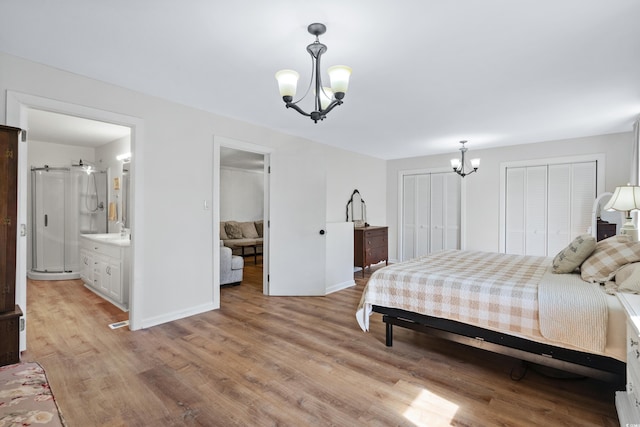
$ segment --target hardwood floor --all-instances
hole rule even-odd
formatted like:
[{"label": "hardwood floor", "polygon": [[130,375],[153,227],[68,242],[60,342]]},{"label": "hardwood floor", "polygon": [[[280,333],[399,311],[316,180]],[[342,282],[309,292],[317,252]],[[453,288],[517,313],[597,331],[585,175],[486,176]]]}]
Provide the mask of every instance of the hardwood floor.
[{"label": "hardwood floor", "polygon": [[345,426],[516,426],[543,425],[618,426],[614,404],[614,385],[590,379],[566,380],[549,378],[530,370],[521,381],[510,380],[510,372],[521,367],[514,359],[431,338],[412,331],[396,328],[393,348],[384,346],[384,326],[379,315],[373,314],[371,333],[362,333],[353,315],[369,273],[362,280],[359,272],[355,275],[357,286],[323,297],[266,297],[262,295],[260,266],[247,259],[243,285],[221,289],[221,309],[133,333],[126,328],[111,330],[107,325],[127,318],[126,314],[84,288],[79,281],[52,282],[32,281],[28,282],[28,348],[21,360],[39,362],[45,368],[53,390],[69,426],[291,426],[322,425]]}]

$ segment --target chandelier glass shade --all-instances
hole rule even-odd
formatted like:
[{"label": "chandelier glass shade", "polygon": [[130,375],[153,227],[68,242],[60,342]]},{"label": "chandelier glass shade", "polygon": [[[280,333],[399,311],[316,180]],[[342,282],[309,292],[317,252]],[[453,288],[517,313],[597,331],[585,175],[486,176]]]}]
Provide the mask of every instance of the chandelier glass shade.
[{"label": "chandelier glass shade", "polygon": [[[327,71],[330,81],[330,87],[323,86],[320,67],[321,57],[327,50],[326,45],[320,43],[318,37],[326,32],[326,25],[319,23],[313,23],[308,26],[309,33],[316,36],[316,40],[306,47],[312,59],[312,76],[306,92],[300,99],[293,101],[297,91],[297,84],[300,76],[298,72],[286,69],[278,71],[275,76],[278,82],[280,94],[287,108],[292,108],[301,114],[311,118],[315,123],[324,119],[329,112],[338,105],[341,105],[348,88],[351,71],[350,67],[342,65],[331,66]],[[314,97],[314,110],[308,114],[297,104],[305,98],[313,87]]]},{"label": "chandelier glass shade", "polygon": [[460,149],[461,153],[461,158],[459,159],[455,158],[451,160],[451,166],[455,172],[464,178],[466,176],[472,173],[476,172],[479,167],[480,159],[478,158],[471,159],[470,162],[465,158],[465,155],[468,150],[465,146],[466,140],[459,142],[463,145]]}]

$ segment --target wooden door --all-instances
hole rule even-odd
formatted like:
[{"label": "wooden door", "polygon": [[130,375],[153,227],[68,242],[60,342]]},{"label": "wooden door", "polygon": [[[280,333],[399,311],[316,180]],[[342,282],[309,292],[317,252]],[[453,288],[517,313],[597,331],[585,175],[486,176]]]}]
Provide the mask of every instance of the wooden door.
[{"label": "wooden door", "polygon": [[17,187],[18,165],[18,137],[20,129],[0,125],[0,313],[15,310],[16,249],[17,225]]}]

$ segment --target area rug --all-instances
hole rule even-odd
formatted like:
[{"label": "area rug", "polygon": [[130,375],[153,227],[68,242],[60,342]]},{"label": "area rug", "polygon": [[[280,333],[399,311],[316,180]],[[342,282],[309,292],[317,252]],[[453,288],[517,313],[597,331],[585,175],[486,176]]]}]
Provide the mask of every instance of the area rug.
[{"label": "area rug", "polygon": [[0,367],[0,426],[4,427],[45,426],[66,426],[49,385],[44,369],[38,363],[28,362]]}]

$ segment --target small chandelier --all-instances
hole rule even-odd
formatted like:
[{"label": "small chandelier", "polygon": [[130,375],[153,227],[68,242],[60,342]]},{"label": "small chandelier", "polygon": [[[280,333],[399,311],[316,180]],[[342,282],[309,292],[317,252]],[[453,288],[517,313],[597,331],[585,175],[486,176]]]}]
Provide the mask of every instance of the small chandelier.
[{"label": "small chandelier", "polygon": [[[316,123],[324,118],[334,107],[343,103],[342,99],[347,91],[350,77],[352,71],[350,67],[342,65],[331,66],[328,71],[331,87],[323,87],[320,70],[320,57],[327,51],[327,46],[319,42],[318,36],[326,33],[326,26],[321,23],[313,23],[308,26],[308,32],[316,37],[316,41],[306,47],[312,58],[312,78],[306,92],[301,98],[294,102],[293,98],[296,93],[299,73],[293,70],[279,70],[275,76],[278,82],[280,93],[287,108],[293,108],[301,114],[310,118]],[[305,98],[312,86],[314,86],[314,111],[307,113],[296,104]]]},{"label": "small chandelier", "polygon": [[471,159],[470,164],[465,159],[465,154],[468,150],[465,146],[466,140],[459,142],[463,145],[460,149],[461,153],[461,159],[451,159],[451,166],[455,172],[464,178],[466,176],[477,171],[480,163],[480,158]]}]

